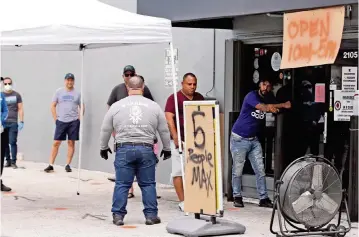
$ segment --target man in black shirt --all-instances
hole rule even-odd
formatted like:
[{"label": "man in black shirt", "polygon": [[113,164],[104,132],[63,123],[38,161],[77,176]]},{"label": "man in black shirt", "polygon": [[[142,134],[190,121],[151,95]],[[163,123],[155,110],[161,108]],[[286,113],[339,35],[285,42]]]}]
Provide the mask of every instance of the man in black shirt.
[{"label": "man in black shirt", "polygon": [[[128,96],[128,93],[126,85],[127,81],[133,76],[137,75],[135,69],[132,65],[126,65],[128,66],[124,67],[123,74],[124,83],[122,83],[114,87],[110,95],[107,104],[109,108],[113,103],[114,103]],[[153,101],[153,98],[149,89],[145,84],[144,92],[143,96]]]},{"label": "man in black shirt", "polygon": [[[110,95],[107,103],[108,107],[109,108],[110,108],[112,104],[128,96],[128,92],[127,87],[126,85],[129,79],[134,76],[137,75],[135,69],[132,65],[128,65],[124,67],[122,76],[124,80],[124,83],[122,83],[114,87]],[[144,93],[143,96],[153,101],[155,101],[154,100],[148,87],[145,85],[144,89]],[[134,197],[133,190],[133,185],[129,191],[129,193],[128,198],[132,198]],[[115,182],[115,177],[110,177],[109,180]],[[140,77],[143,79],[142,75]]]}]

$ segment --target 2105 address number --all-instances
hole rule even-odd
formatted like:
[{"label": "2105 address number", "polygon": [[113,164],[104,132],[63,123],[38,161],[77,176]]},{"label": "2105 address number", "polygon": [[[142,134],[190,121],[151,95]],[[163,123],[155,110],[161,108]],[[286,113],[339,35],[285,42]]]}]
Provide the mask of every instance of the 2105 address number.
[{"label": "2105 address number", "polygon": [[344,52],[343,54],[343,58],[358,58],[358,52]]}]

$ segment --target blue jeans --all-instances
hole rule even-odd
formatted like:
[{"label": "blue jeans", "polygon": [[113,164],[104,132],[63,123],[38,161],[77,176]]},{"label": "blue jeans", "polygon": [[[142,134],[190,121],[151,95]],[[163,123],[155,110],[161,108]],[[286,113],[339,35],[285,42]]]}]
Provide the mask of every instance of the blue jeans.
[{"label": "blue jeans", "polygon": [[[18,128],[18,124],[15,122],[6,122],[5,124],[5,128],[7,128],[9,133],[9,146],[6,147],[5,152],[5,157],[8,163],[11,159],[11,163],[16,163],[17,151],[17,146]],[[11,158],[10,155],[10,149],[11,151]]]},{"label": "blue jeans", "polygon": [[247,155],[253,169],[256,177],[256,182],[257,190],[260,200],[268,198],[265,175],[265,171],[264,167],[262,150],[261,145],[257,138],[250,139],[244,138],[232,132],[230,142],[230,148],[232,156],[233,161],[232,172],[232,179],[233,197],[241,197],[241,181],[244,164],[246,159]]},{"label": "blue jeans", "polygon": [[142,146],[125,145],[117,149],[114,163],[116,176],[115,186],[113,196],[112,214],[113,213],[123,216],[127,214],[126,208],[127,204],[128,194],[134,180],[136,174],[137,181],[142,193],[142,199],[144,207],[143,211],[146,218],[151,217],[156,217],[158,213],[158,208],[155,177],[156,156],[151,147]]}]

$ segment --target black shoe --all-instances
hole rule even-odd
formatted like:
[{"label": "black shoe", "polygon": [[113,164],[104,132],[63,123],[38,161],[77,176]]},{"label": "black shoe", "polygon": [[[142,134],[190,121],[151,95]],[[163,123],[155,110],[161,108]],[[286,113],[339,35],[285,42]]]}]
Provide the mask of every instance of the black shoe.
[{"label": "black shoe", "polygon": [[145,224],[148,225],[152,225],[161,223],[161,219],[157,216],[155,217],[150,217],[146,218],[146,220]]},{"label": "black shoe", "polygon": [[12,189],[2,184],[1,185],[1,191],[8,192],[10,192]]},{"label": "black shoe", "polygon": [[243,198],[241,197],[235,197],[234,200],[233,205],[236,207],[244,207]]},{"label": "black shoe", "polygon": [[271,200],[269,198],[265,198],[265,199],[260,200],[259,205],[260,207],[264,207],[273,208],[273,204]]},{"label": "black shoe", "polygon": [[68,172],[72,172],[72,170],[69,165],[66,165],[65,167],[65,171]]},{"label": "black shoe", "polygon": [[5,167],[11,167],[11,162],[9,161],[7,161]]},{"label": "black shoe", "polygon": [[12,163],[11,166],[13,169],[17,169],[19,167],[15,164],[17,163]]},{"label": "black shoe", "polygon": [[114,182],[116,181],[115,177],[109,177],[108,180]]},{"label": "black shoe", "polygon": [[118,225],[116,226],[120,226],[124,225],[124,220],[123,222],[124,217],[120,215],[116,214],[113,213],[113,224]]},{"label": "black shoe", "polygon": [[54,170],[53,166],[51,165],[50,165],[45,169],[43,170],[48,173],[50,172],[53,172]]}]

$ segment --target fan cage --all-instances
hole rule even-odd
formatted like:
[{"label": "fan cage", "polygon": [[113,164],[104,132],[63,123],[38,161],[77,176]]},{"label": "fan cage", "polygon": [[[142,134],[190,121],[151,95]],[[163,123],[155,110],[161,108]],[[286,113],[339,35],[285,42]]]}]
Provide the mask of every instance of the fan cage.
[{"label": "fan cage", "polygon": [[[279,195],[279,205],[281,205],[282,213],[284,218],[288,221],[296,224],[300,224],[304,225],[308,229],[312,229],[314,230],[322,227],[329,223],[335,216],[340,208],[343,197],[342,189],[342,185],[339,174],[338,170],[325,158],[311,155],[306,155],[306,156],[299,158],[291,163],[284,171],[281,176],[280,181],[281,185],[277,187],[277,191]],[[288,211],[288,205],[286,206],[288,195],[293,187],[293,183],[303,170],[307,169],[311,170],[310,176],[314,175],[313,174],[312,168],[316,165],[321,165],[327,169],[332,175],[339,180],[337,187],[336,187],[339,197],[334,200],[338,205],[338,206],[331,216],[328,212],[327,217],[320,220],[322,221],[316,220],[318,221],[307,222],[303,220],[304,219],[299,217],[295,213],[292,206],[289,204],[290,208]],[[325,181],[323,176],[323,186]],[[294,200],[289,200],[292,202]],[[287,176],[290,175],[290,177]]]}]

